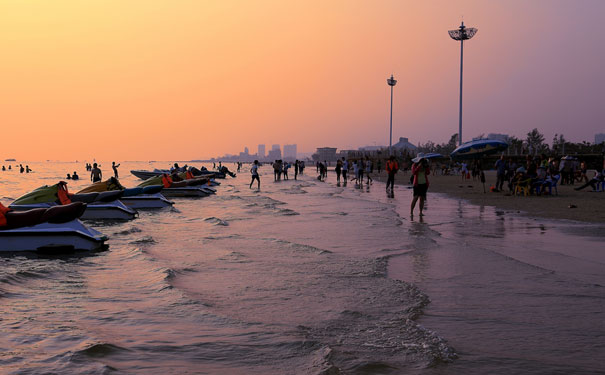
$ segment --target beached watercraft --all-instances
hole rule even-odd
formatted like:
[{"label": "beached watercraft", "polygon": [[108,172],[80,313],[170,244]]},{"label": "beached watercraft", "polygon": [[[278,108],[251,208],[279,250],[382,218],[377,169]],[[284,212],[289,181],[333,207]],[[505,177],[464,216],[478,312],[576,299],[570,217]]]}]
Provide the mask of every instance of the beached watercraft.
[{"label": "beached watercraft", "polygon": [[35,208],[48,208],[73,202],[81,202],[87,204],[84,212],[80,218],[86,220],[129,220],[134,219],[137,215],[137,211],[125,205],[119,199],[123,196],[123,191],[112,191],[97,193],[97,192],[82,194],[68,194],[64,181],[59,183],[51,186],[46,185],[39,188],[18,198],[9,207],[18,211],[23,211]]},{"label": "beached watercraft", "polygon": [[216,190],[208,185],[210,181],[207,177],[199,178],[195,178],[183,179],[187,177],[185,173],[176,175],[181,181],[174,181],[172,177],[166,174],[150,178],[138,185],[138,187],[144,188],[148,186],[154,186],[159,184],[163,186],[162,193],[168,197],[204,197],[216,193]]},{"label": "beached watercraft", "polygon": [[[195,177],[199,177],[218,178],[222,179],[226,178],[227,174],[235,178],[235,174],[228,170],[226,167],[221,167],[224,169],[221,171],[211,171],[203,167],[200,169],[194,167],[190,167],[189,170]],[[154,169],[153,171],[141,170],[131,170],[131,173],[135,176],[141,179],[146,180],[153,177],[157,177],[166,174],[171,174],[171,171],[167,170],[159,169]]]},{"label": "beached watercraft", "polygon": [[86,188],[81,190],[77,194],[96,192],[115,191],[122,191],[122,195],[120,201],[129,207],[136,209],[162,208],[171,206],[173,203],[164,197],[161,192],[164,186],[160,185],[153,185],[144,187],[128,188],[124,188],[116,178],[112,177],[108,180],[95,183]]},{"label": "beached watercraft", "polygon": [[79,202],[69,204],[19,212],[15,211],[9,211],[3,214],[7,224],[0,226],[0,252],[36,251],[41,252],[62,252],[78,250],[91,251],[106,249],[104,242],[108,239],[104,234],[86,226],[77,219],[86,211],[86,204]]}]

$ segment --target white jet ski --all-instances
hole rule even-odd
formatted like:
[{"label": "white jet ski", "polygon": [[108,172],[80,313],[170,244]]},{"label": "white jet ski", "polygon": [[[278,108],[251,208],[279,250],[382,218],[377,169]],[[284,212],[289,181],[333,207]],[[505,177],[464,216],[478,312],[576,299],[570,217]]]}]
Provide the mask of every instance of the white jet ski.
[{"label": "white jet ski", "polygon": [[5,214],[7,225],[0,227],[0,252],[10,252],[33,251],[44,253],[69,252],[78,250],[85,251],[94,251],[105,250],[107,237],[101,233],[83,224],[78,218],[86,208],[86,204],[78,202],[65,205],[57,206],[47,209],[38,209],[21,212],[10,211]]}]

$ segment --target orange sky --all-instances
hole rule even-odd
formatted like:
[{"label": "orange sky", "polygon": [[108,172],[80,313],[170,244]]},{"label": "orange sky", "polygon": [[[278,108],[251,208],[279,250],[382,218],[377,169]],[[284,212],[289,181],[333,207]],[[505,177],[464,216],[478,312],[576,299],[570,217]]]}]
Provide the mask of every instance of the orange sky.
[{"label": "orange sky", "polygon": [[394,139],[405,135],[414,143],[430,141],[445,142],[457,129],[459,44],[448,38],[447,30],[458,27],[462,15],[467,25],[479,28],[477,36],[465,47],[465,74],[464,141],[483,133],[499,132],[522,136],[536,126],[551,140],[554,133],[564,133],[569,140],[592,140],[595,132],[605,132],[604,79],[603,69],[605,38],[600,25],[605,3],[598,1],[387,1],[132,1],[26,1],[0,2],[0,111],[4,142],[0,158],[83,160],[162,160],[204,158],[241,151],[246,145],[254,153],[258,143],[297,143],[301,152],[324,146],[347,148],[388,143],[389,90],[385,80],[392,72],[399,81],[395,88]]}]

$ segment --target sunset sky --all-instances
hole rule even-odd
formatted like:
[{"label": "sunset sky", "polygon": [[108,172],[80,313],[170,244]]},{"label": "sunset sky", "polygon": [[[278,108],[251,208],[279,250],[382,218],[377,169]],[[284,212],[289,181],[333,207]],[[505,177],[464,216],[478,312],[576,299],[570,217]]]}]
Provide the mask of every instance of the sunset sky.
[{"label": "sunset sky", "polygon": [[65,160],[182,160],[204,158],[241,151],[246,146],[255,152],[258,143],[297,143],[299,151],[312,152],[317,147],[330,146],[345,149],[388,144],[389,88],[385,81],[392,73],[399,82],[395,88],[393,137],[407,136],[412,143],[445,142],[458,130],[459,43],[450,39],[446,30],[457,28],[463,16],[466,25],[480,30],[465,46],[464,141],[489,132],[505,133],[524,138],[533,127],[542,131],[550,144],[554,133],[563,133],[569,141],[594,141],[594,133],[605,132],[605,32],[603,26],[605,0],[477,1],[263,1],[196,0],[12,1],[0,1],[0,112],[3,137],[0,159],[11,157],[28,160],[60,159]]}]

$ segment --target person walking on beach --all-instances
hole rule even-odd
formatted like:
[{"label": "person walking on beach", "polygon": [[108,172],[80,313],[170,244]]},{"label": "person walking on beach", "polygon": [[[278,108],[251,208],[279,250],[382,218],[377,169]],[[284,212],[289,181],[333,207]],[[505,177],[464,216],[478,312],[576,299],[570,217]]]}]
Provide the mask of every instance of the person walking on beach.
[{"label": "person walking on beach", "polygon": [[373,165],[371,160],[367,158],[365,166],[367,179],[367,185],[370,185],[373,181],[373,180],[370,175],[372,173],[373,169]]},{"label": "person walking on beach", "polygon": [[117,168],[121,165],[119,164],[115,165],[115,161],[113,161],[112,164],[112,168],[114,172],[114,176],[116,179],[120,179],[118,177],[118,172]]},{"label": "person walking on beach", "polygon": [[500,159],[496,161],[495,166],[497,174],[497,179],[495,189],[496,187],[496,191],[502,191],[502,188],[505,180],[506,172],[508,168],[507,162],[504,155],[502,155]]},{"label": "person walking on beach", "polygon": [[289,180],[288,175],[288,169],[290,168],[290,164],[286,161],[283,165],[283,174],[284,180]]},{"label": "person walking on beach", "polygon": [[102,180],[102,171],[98,168],[97,163],[93,163],[93,167],[91,171],[91,180],[94,184],[94,182],[98,182]]},{"label": "person walking on beach", "polygon": [[348,161],[344,158],[346,157],[342,157],[342,174],[343,180],[346,185],[347,181],[347,177],[349,165]]},{"label": "person walking on beach", "polygon": [[252,185],[255,179],[258,183],[258,188],[260,191],[260,180],[258,172],[258,168],[259,164],[258,160],[255,160],[251,168],[251,172],[252,178],[249,187],[252,188]]},{"label": "person walking on beach", "polygon": [[337,184],[340,184],[341,173],[342,169],[342,162],[339,158],[336,163],[335,170],[337,177]]},{"label": "person walking on beach", "polygon": [[391,190],[392,192],[394,188],[394,183],[395,175],[397,172],[399,168],[399,166],[394,156],[390,156],[386,163],[386,171],[388,175],[386,187],[387,192],[388,191],[390,186]]},{"label": "person walking on beach", "polygon": [[299,160],[295,160],[294,169],[294,179],[297,180],[297,177],[299,173],[299,169],[300,165],[299,164]]},{"label": "person walking on beach", "polygon": [[414,177],[413,184],[413,198],[411,204],[411,208],[410,215],[413,216],[415,206],[418,199],[420,199],[419,208],[419,216],[423,216],[424,205],[429,184],[428,177],[430,173],[430,168],[427,161],[424,157],[424,153],[419,153],[417,157],[413,159],[412,172]]},{"label": "person walking on beach", "polygon": [[360,186],[363,185],[363,181],[364,175],[365,165],[363,161],[363,159],[361,159],[357,161],[358,173],[358,183]]}]

